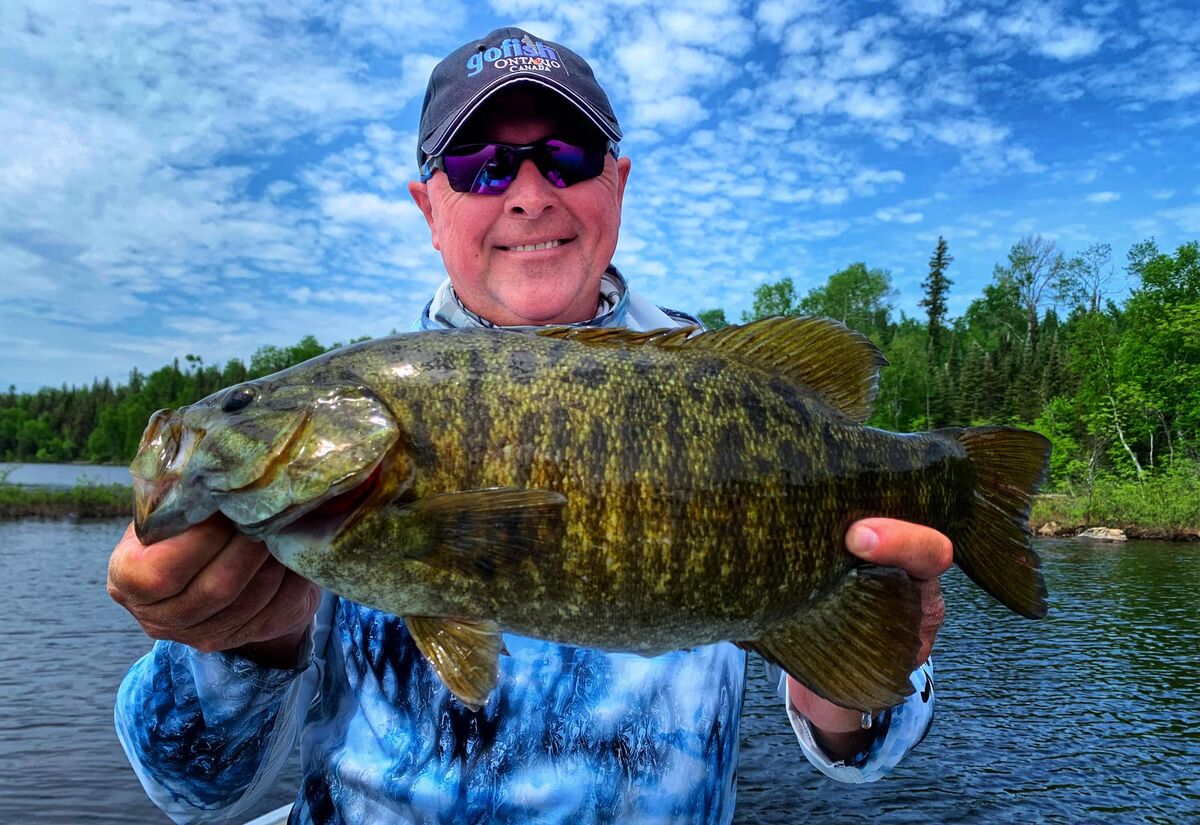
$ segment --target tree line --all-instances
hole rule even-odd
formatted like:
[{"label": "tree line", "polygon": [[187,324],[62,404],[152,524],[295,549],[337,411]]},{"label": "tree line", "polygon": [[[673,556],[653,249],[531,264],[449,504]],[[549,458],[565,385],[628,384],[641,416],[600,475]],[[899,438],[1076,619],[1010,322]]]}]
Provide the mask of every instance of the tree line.
[{"label": "tree line", "polygon": [[[828,315],[871,337],[891,362],[882,374],[872,425],[898,431],[987,424],[1006,424],[1037,429],[1054,443],[1049,488],[1083,493],[1104,477],[1136,480],[1162,474],[1200,475],[1200,244],[1192,241],[1167,254],[1150,239],[1131,247],[1122,266],[1114,262],[1110,245],[1098,243],[1072,255],[1045,238],[1033,234],[1019,239],[994,268],[990,281],[960,317],[950,318],[947,309],[953,259],[945,238],[938,238],[923,285],[922,318],[895,312],[895,294],[888,272],[858,262],[830,276],[826,283],[800,296],[791,277],[758,286],[744,321],[780,314]],[[709,327],[726,324],[724,311],[716,308],[701,315]]]},{"label": "tree line", "polygon": [[[1070,254],[1052,241],[1033,234],[1019,239],[994,268],[990,281],[959,318],[948,316],[954,258],[942,237],[931,254],[918,318],[895,310],[896,292],[886,271],[855,262],[801,296],[792,277],[758,286],[743,321],[774,315],[817,314],[837,318],[875,340],[891,363],[883,372],[872,425],[899,431],[985,424],[1009,424],[1037,429],[1054,442],[1050,487],[1077,491],[1106,476],[1138,481],[1170,473],[1200,474],[1200,244],[1191,241],[1168,254],[1150,240],[1132,246],[1122,264],[1115,263],[1110,245],[1098,244]],[[225,386],[273,372],[329,350],[309,335],[293,347],[263,347],[246,364],[237,358],[218,368],[193,355],[145,375],[134,369],[127,384],[113,386],[107,379],[82,387],[44,388],[33,393],[0,395],[0,459],[7,461],[81,461],[122,464],[131,460],[151,412],[193,402]],[[728,323],[722,308],[701,315],[710,328]]]},{"label": "tree line", "polygon": [[3,461],[130,463],[150,415],[158,409],[189,404],[227,386],[272,373],[332,349],[322,345],[311,334],[291,347],[265,346],[254,353],[248,365],[239,359],[232,359],[223,366],[205,365],[201,357],[187,354],[182,365],[178,359],[146,376],[136,368],[131,371],[128,383],[114,387],[107,378],[82,387],[43,388],[33,393],[18,394],[12,385],[0,399],[0,457]]}]

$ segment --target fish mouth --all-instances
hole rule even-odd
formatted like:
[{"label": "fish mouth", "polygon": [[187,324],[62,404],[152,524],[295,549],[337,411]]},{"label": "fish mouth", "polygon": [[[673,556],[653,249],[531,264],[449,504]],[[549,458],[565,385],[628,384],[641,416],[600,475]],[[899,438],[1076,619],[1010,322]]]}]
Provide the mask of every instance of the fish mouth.
[{"label": "fish mouth", "polygon": [[295,537],[301,535],[312,538],[331,539],[340,533],[350,522],[358,519],[367,503],[375,498],[383,487],[384,461],[380,460],[357,481],[344,489],[304,509],[292,509],[263,522],[243,528],[247,533],[273,533]]},{"label": "fish mouth", "polygon": [[137,536],[143,544],[150,544],[178,534],[190,525],[183,507],[174,504],[181,474],[204,433],[184,425],[177,411],[162,408],[153,414],[143,434],[137,455],[130,467],[134,493],[134,525]]}]

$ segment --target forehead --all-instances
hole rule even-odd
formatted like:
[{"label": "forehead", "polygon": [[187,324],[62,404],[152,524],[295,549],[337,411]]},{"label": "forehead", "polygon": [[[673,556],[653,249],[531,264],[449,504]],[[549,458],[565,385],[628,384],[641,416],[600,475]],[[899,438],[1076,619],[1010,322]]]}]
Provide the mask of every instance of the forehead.
[{"label": "forehead", "polygon": [[462,127],[451,142],[457,144],[492,141],[517,143],[534,141],[549,136],[584,138],[602,134],[579,110],[556,93],[523,83],[497,93],[475,112]]}]

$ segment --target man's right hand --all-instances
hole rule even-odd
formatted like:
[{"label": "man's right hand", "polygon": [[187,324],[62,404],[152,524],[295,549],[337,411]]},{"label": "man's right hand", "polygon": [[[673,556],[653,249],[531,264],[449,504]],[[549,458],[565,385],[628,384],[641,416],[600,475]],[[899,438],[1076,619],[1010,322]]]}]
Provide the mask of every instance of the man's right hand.
[{"label": "man's right hand", "polygon": [[320,600],[320,588],[280,564],[263,545],[238,533],[230,521],[219,514],[173,537],[147,546],[140,543],[131,524],[111,555],[108,570],[108,592],[113,599],[129,611],[151,638],[181,642],[205,652],[224,651],[235,652],[268,667],[289,668],[300,664],[300,646]]}]

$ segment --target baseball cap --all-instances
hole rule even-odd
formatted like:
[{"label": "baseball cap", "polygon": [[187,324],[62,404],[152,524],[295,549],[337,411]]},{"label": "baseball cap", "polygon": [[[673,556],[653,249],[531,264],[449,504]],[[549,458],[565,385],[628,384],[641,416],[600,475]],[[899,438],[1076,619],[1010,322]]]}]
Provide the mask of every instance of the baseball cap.
[{"label": "baseball cap", "polygon": [[485,101],[498,91],[516,83],[536,84],[555,92],[575,106],[610,140],[619,143],[622,133],[608,98],[598,83],[589,64],[573,51],[557,43],[542,40],[520,28],[506,26],[459,47],[437,65],[431,73],[420,117],[417,163],[419,167],[428,157],[440,155],[448,147],[456,132]]}]

